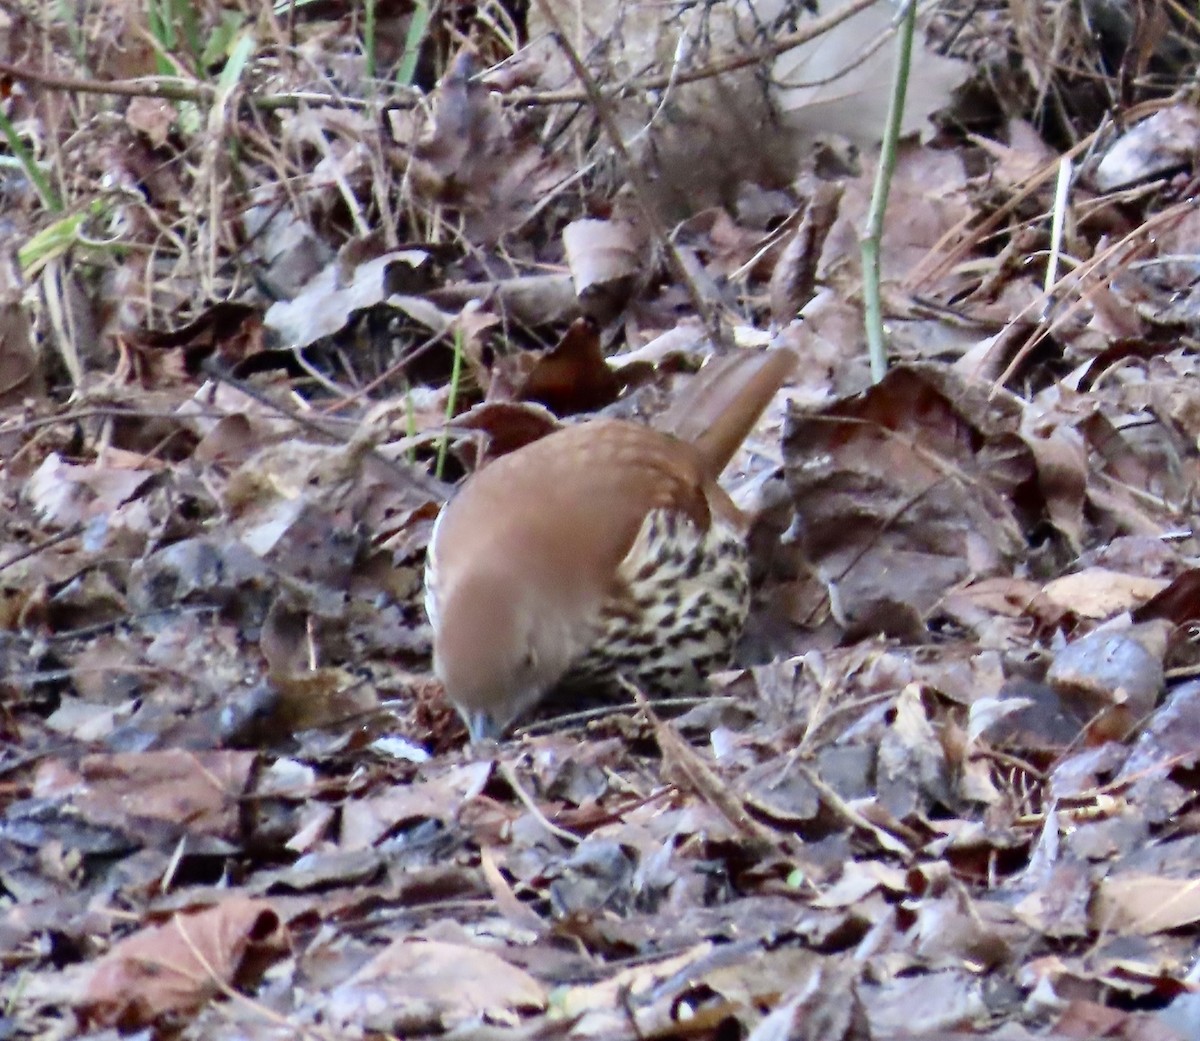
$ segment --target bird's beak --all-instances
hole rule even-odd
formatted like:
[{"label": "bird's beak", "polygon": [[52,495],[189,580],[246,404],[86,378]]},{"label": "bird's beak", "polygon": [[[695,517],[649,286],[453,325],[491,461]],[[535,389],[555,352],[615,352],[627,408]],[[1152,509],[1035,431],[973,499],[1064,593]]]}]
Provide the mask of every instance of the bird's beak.
[{"label": "bird's beak", "polygon": [[472,743],[488,740],[497,740],[501,735],[502,729],[488,712],[481,710],[476,710],[462,713]]}]

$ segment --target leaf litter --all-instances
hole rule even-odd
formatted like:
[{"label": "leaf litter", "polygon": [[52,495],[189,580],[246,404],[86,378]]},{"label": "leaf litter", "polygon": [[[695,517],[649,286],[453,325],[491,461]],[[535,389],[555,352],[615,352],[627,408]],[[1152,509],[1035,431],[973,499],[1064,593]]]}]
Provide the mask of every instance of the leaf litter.
[{"label": "leaf litter", "polygon": [[[311,5],[250,15],[238,9],[107,4],[79,24],[5,16],[5,115],[53,183],[6,165],[0,377],[0,1036],[5,1038],[658,1037],[854,1040],[1200,1037],[1194,950],[1200,930],[1197,824],[1197,385],[1193,178],[1200,113],[1181,91],[1200,40],[1179,11],[1118,4],[996,9],[939,1],[924,15],[911,105],[881,246],[892,369],[872,387],[863,347],[859,242],[874,176],[889,19],[863,1],[812,13],[790,4],[706,4],[673,19],[646,5],[605,5],[579,21],[556,3],[465,9],[370,5]],[[420,573],[435,515],[463,473],[582,414],[622,415],[686,432],[672,401],[707,354],[779,343],[798,351],[802,365],[724,479],[753,518],[754,611],[735,664],[690,698],[548,711],[499,747],[470,747],[431,675]],[[636,179],[557,38],[557,20],[609,101]],[[1062,240],[1052,241],[1055,178],[1072,158]],[[714,313],[734,347],[708,342]]]}]

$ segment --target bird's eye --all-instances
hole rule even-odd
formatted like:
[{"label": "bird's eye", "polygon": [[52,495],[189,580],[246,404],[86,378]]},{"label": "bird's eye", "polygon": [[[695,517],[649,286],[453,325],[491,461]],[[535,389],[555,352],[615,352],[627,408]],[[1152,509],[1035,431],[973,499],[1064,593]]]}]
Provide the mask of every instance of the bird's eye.
[{"label": "bird's eye", "polygon": [[537,656],[535,650],[530,648],[526,650],[521,662],[522,669],[527,672],[531,672],[535,671],[537,664]]}]

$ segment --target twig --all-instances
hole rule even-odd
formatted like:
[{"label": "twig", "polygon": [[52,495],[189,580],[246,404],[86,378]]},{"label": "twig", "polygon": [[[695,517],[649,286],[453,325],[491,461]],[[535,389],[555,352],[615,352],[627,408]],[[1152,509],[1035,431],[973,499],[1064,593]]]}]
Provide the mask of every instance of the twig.
[{"label": "twig", "polygon": [[855,809],[830,786],[819,777],[814,770],[805,765],[797,763],[796,768],[810,785],[815,789],[818,795],[828,808],[848,823],[872,834],[883,849],[898,855],[907,863],[913,859],[913,851],[897,837],[867,819]]},{"label": "twig", "polygon": [[[803,28],[787,34],[765,46],[683,72],[673,69],[665,73],[632,80],[603,94],[608,99],[632,96],[713,78],[748,67],[758,66],[790,50],[803,45],[820,36],[874,4],[878,0],[852,0],[826,16],[809,23]],[[541,106],[588,102],[593,100],[590,94],[578,91],[562,90],[512,95],[508,100],[512,105]]]},{"label": "twig", "polygon": [[907,0],[897,42],[897,61],[888,113],[865,232],[861,244],[863,275],[864,320],[873,382],[880,382],[886,373],[887,355],[884,337],[880,284],[880,248],[887,203],[896,162],[896,154],[904,110],[916,18],[916,0]]},{"label": "twig", "polygon": [[531,796],[520,783],[510,763],[501,760],[498,764],[500,772],[518,799],[542,826],[551,834],[572,846],[577,845],[582,841],[581,837],[551,822],[536,804]]},{"label": "twig", "polygon": [[[641,711],[640,705],[631,703],[621,703],[601,706],[558,715],[522,726],[515,731],[514,736],[533,735],[550,732],[612,716],[634,714]],[[733,705],[740,700],[730,696],[710,695],[699,696],[655,699],[653,703],[656,709],[692,708],[702,704]]]},{"label": "twig", "polygon": [[58,76],[19,66],[0,62],[0,75],[21,82],[32,83],[45,88],[75,93],[85,93],[131,97],[157,97],[167,100],[201,102],[215,95],[215,88],[203,83],[188,85],[173,77],[147,77],[134,79],[105,81]]},{"label": "twig", "polygon": [[[758,65],[815,39],[874,4],[879,0],[851,0],[844,6],[765,46],[683,72],[674,69],[666,73],[632,80],[606,93],[609,98],[631,96],[716,77],[745,68]],[[0,61],[0,76],[54,90],[69,92],[130,97],[155,97],[171,101],[204,102],[215,93],[215,87],[203,82],[187,83],[176,77],[153,76],[107,81],[60,76]],[[316,91],[293,91],[263,96],[244,96],[243,102],[263,112],[335,104],[356,109],[368,109],[372,102],[361,98],[339,97]],[[514,92],[503,99],[504,103],[522,107],[543,107],[578,104],[593,100],[585,90]],[[412,108],[424,103],[423,92],[408,87],[407,96],[389,98],[389,107]],[[402,84],[389,83],[390,90],[407,90]]]},{"label": "twig", "polygon": [[1069,192],[1072,180],[1073,166],[1070,156],[1063,156],[1060,160],[1052,216],[1050,251],[1047,263],[1044,285],[1044,302],[1041,321],[1048,322],[1053,308],[1054,298],[1053,294],[1058,278],[1058,268],[1061,256]]},{"label": "twig", "polygon": [[77,523],[63,531],[35,545],[26,547],[0,562],[0,571],[3,571],[25,559],[32,557],[52,547],[77,536],[83,532],[85,526],[81,523]]},{"label": "twig", "polygon": [[684,288],[696,313],[701,319],[714,345],[724,345],[726,339],[717,314],[700,291],[682,257],[650,201],[650,188],[644,173],[629,153],[616,122],[609,98],[601,91],[572,44],[548,0],[534,0],[551,28],[558,45],[585,91],[597,118],[623,166],[632,187],[636,203],[653,237],[663,251],[674,274]]},{"label": "twig", "polygon": [[[340,444],[353,445],[355,438],[347,439],[341,432],[331,429],[330,425],[310,418],[295,410],[287,408],[255,386],[237,378],[222,369],[211,357],[201,363],[200,368],[207,375],[216,381],[225,383],[276,413],[289,419],[311,432]],[[449,487],[443,482],[431,477],[416,467],[405,466],[385,456],[373,445],[362,446],[365,456],[372,459],[400,478],[405,486],[415,488],[429,495],[440,503],[449,497]]]}]

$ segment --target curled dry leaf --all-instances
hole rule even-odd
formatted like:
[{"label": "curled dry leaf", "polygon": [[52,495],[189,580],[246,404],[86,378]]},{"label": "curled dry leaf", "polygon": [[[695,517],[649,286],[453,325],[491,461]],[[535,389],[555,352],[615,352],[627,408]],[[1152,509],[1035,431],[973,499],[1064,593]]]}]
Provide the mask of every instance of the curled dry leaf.
[{"label": "curled dry leaf", "polygon": [[[526,354],[499,361],[493,369],[488,399],[496,397],[497,388],[506,382],[512,384],[511,393],[515,399],[543,404],[558,416],[566,416],[600,409],[612,403],[621,391],[623,382],[604,357],[598,329],[595,322],[587,318],[580,318],[571,323],[556,346],[541,356]],[[520,367],[522,374],[512,371]]]},{"label": "curled dry leaf", "polygon": [[1164,176],[1193,163],[1197,148],[1200,144],[1200,112],[1192,104],[1180,104],[1161,109],[1135,125],[1117,138],[1100,161],[1095,172],[1095,181],[1100,190],[1107,192],[1156,176]]},{"label": "curled dry leaf", "polygon": [[643,265],[642,261],[646,248],[643,236],[639,235],[631,221],[585,219],[572,222],[563,230],[563,243],[577,294],[586,312],[604,322],[620,310],[634,287],[635,280]]},{"label": "curled dry leaf", "polygon": [[[264,316],[264,324],[277,332],[284,343],[293,348],[301,348],[341,330],[349,322],[352,313],[385,302],[395,291],[396,279],[408,278],[427,261],[429,255],[420,249],[389,252],[359,264],[348,277],[337,260],[328,264],[291,300],[275,302]],[[425,317],[435,332],[443,332],[450,322],[431,305],[425,304]]]},{"label": "curled dry leaf", "polygon": [[770,311],[773,322],[778,326],[785,326],[799,315],[816,294],[816,271],[824,243],[836,214],[842,191],[840,186],[821,184],[807,204],[800,221],[783,250],[772,273],[769,285]]},{"label": "curled dry leaf", "polygon": [[208,1001],[242,981],[244,971],[259,971],[286,949],[287,936],[270,901],[231,897],[203,911],[174,915],[166,924],[145,928],[120,942],[96,964],[75,1009],[82,1023],[90,1029],[114,1027],[124,1032],[175,1022],[196,1012]]},{"label": "curled dry leaf", "polygon": [[15,404],[27,398],[41,398],[45,391],[41,367],[32,337],[33,331],[31,316],[21,300],[22,283],[15,256],[7,248],[0,252],[0,371],[0,406]]},{"label": "curled dry leaf", "polygon": [[1051,406],[1037,408],[1027,405],[1022,418],[1019,434],[1032,453],[1036,464],[1040,490],[1044,498],[1049,519],[1067,539],[1075,553],[1082,549],[1085,534],[1084,519],[1088,472],[1088,447],[1082,435],[1068,423],[1068,419]]},{"label": "curled dry leaf", "polygon": [[1164,681],[1165,630],[1161,624],[1155,627],[1145,626],[1123,632],[1106,629],[1090,633],[1072,642],[1057,654],[1047,674],[1047,680],[1064,698],[1073,701],[1082,717],[1095,717],[1089,729],[1094,736],[1124,737],[1133,725],[1149,714],[1163,689]]}]

